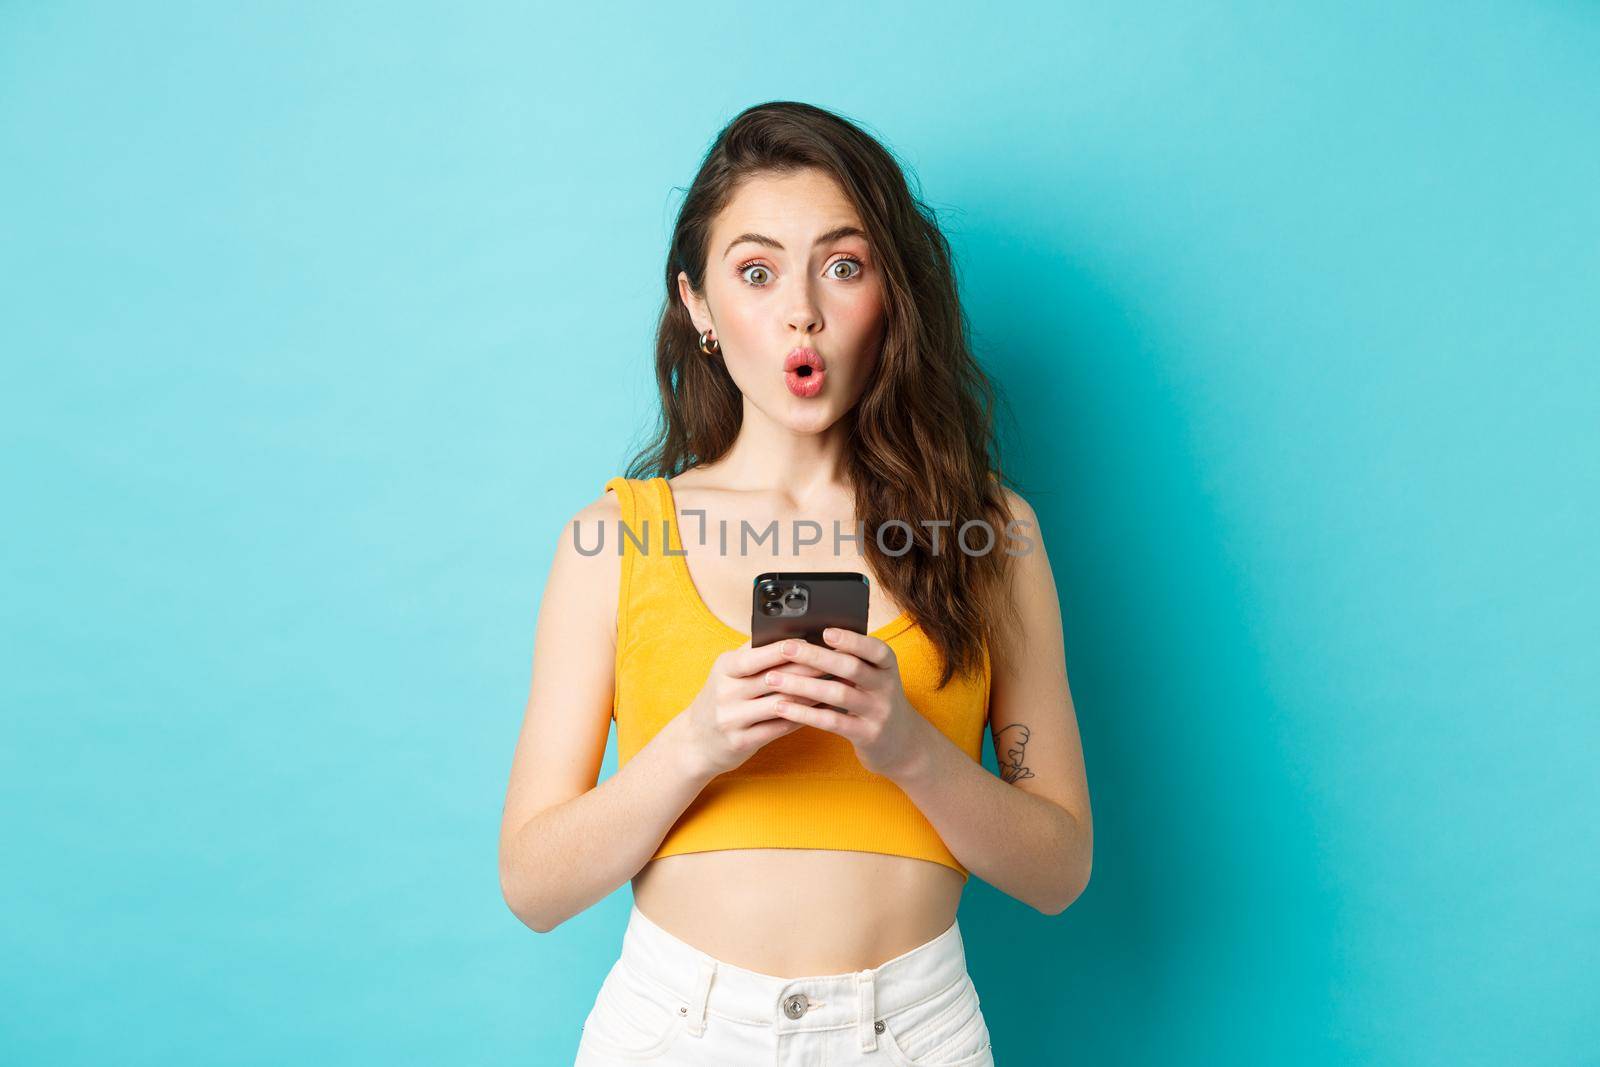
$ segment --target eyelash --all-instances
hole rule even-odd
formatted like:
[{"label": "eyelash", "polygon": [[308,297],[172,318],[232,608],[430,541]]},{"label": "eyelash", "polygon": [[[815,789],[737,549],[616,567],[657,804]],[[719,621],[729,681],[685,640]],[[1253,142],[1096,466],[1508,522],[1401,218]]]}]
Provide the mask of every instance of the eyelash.
[{"label": "eyelash", "polygon": [[[834,280],[845,281],[853,281],[862,276],[865,268],[865,263],[856,257],[848,255],[843,255],[829,264],[827,269],[830,270],[840,262],[854,262],[859,269],[848,278],[840,278]],[[771,270],[761,259],[755,258],[744,262],[735,267],[735,274],[742,279],[744,272],[754,266],[759,265]],[[752,288],[764,288],[768,285],[756,285],[746,282],[745,284]]]}]

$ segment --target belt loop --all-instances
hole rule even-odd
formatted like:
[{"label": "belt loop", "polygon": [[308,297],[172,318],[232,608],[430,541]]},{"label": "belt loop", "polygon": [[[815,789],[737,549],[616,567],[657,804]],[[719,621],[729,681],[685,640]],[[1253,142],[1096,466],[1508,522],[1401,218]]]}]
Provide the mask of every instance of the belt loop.
[{"label": "belt loop", "polygon": [[712,957],[702,955],[699,960],[698,972],[687,1013],[688,1030],[693,1036],[698,1037],[704,1033],[709,995],[717,963]]},{"label": "belt loop", "polygon": [[862,1051],[867,1052],[875,1051],[877,1044],[875,993],[875,972],[871,970],[857,972],[858,1028]]}]

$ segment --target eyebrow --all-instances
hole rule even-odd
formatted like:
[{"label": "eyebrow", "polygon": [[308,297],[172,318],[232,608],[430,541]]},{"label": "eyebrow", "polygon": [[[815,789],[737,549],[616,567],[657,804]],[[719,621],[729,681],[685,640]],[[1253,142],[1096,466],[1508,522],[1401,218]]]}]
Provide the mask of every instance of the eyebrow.
[{"label": "eyebrow", "polygon": [[[735,238],[726,248],[723,254],[724,259],[734,247],[741,243],[749,242],[780,250],[784,250],[782,244],[775,239],[759,233],[747,232]],[[859,237],[867,240],[868,235],[858,227],[847,224],[833,229],[819,236],[816,244],[826,244],[848,237]]]}]

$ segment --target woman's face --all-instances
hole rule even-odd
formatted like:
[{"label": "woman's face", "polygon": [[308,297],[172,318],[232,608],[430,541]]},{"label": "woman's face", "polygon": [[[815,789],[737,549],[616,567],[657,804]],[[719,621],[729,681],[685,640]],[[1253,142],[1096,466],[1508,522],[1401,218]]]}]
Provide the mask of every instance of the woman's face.
[{"label": "woman's face", "polygon": [[684,273],[679,274],[679,292],[698,330],[710,330],[720,344],[721,358],[748,402],[777,422],[797,432],[817,432],[831,426],[857,402],[876,365],[886,324],[881,280],[857,212],[832,176],[814,168],[796,172],[755,176],[743,182],[713,224],[703,294],[695,296]]}]

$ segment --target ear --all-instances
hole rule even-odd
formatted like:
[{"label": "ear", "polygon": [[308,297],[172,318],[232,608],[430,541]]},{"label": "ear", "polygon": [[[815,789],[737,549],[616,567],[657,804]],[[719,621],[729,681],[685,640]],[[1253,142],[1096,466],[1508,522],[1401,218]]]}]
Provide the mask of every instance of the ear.
[{"label": "ear", "polygon": [[693,290],[686,272],[680,271],[677,277],[679,297],[688,311],[695,328],[699,333],[714,329],[708,306],[704,299]]}]

